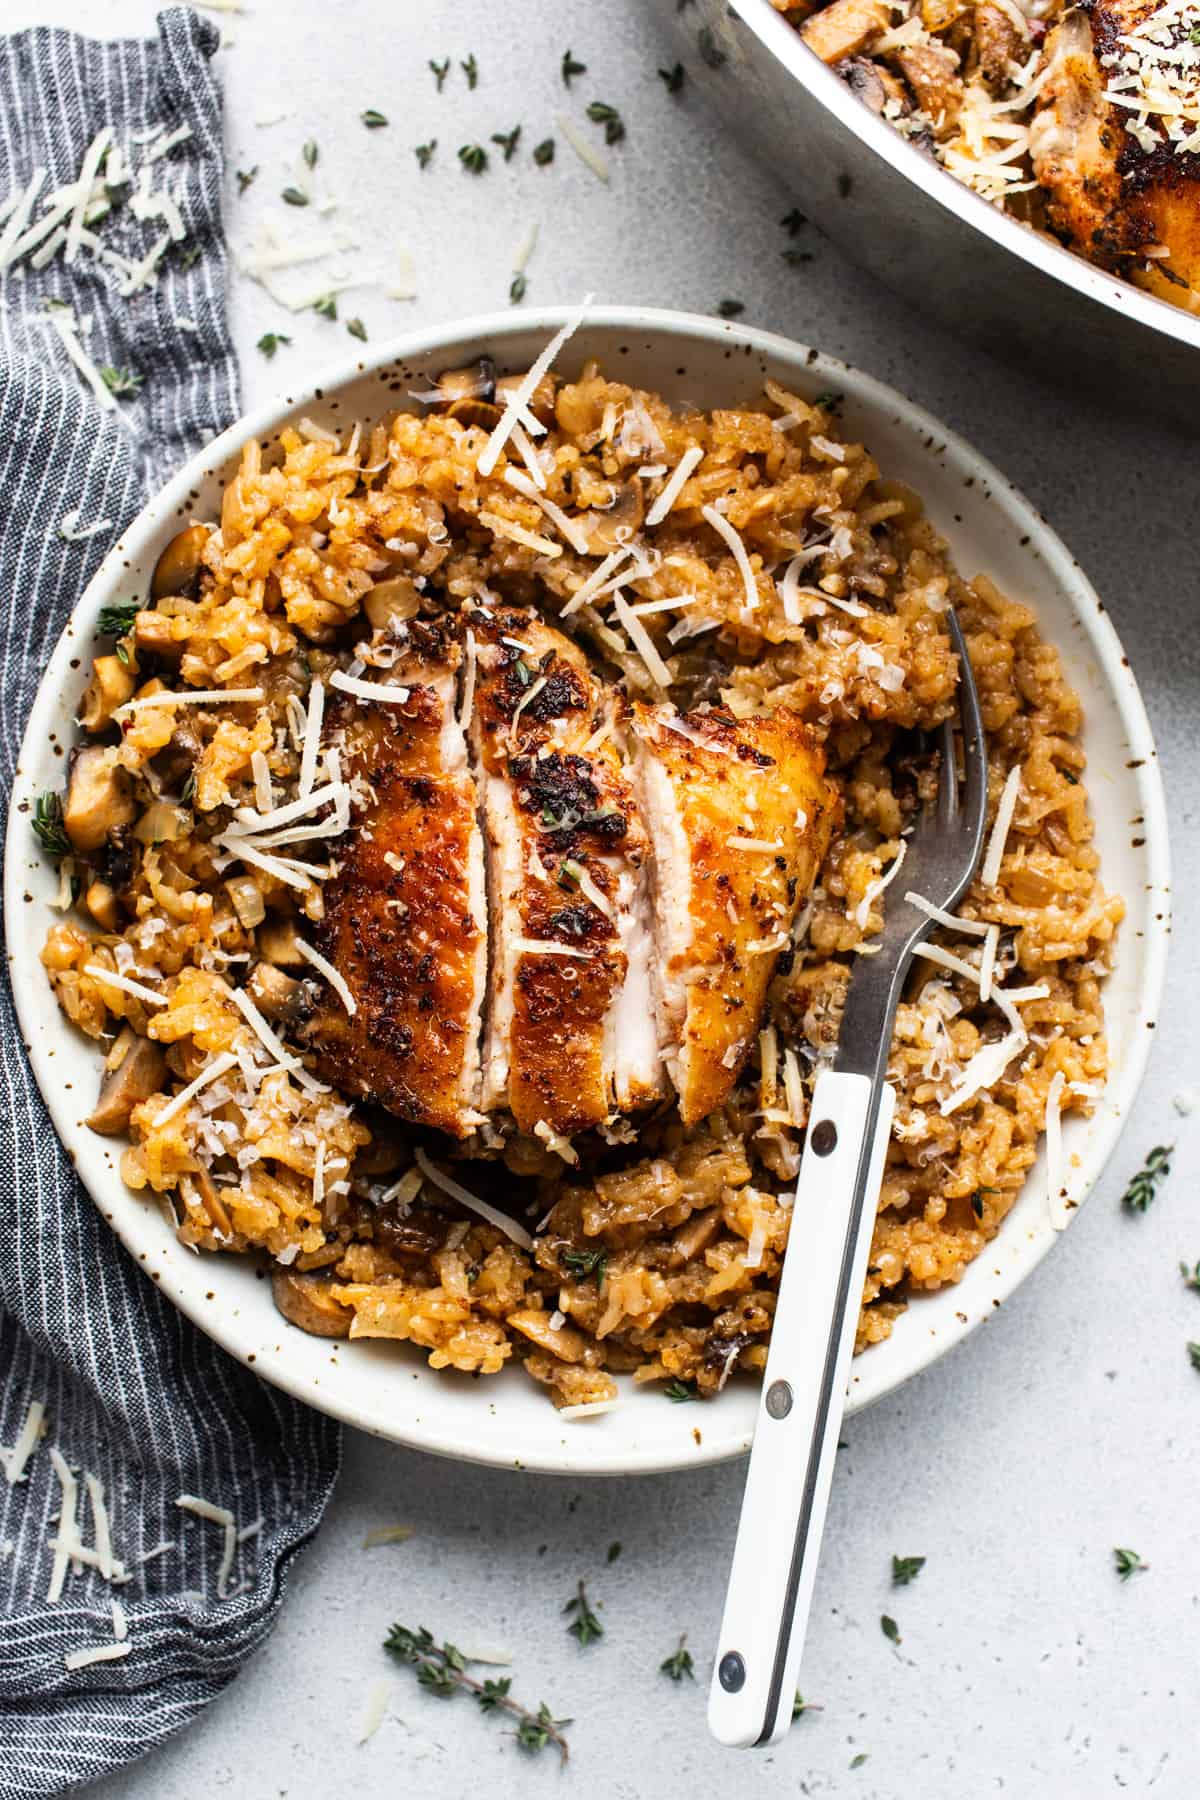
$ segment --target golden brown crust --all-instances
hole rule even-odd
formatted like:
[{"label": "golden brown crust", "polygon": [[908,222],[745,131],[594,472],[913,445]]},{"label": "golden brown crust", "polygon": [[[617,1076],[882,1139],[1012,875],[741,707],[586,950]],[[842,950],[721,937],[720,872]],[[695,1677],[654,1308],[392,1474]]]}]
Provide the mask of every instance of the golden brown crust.
[{"label": "golden brown crust", "polygon": [[[406,1120],[463,1136],[472,1128],[473,1114],[462,1089],[479,1031],[476,975],[482,932],[472,904],[470,862],[477,829],[475,788],[468,774],[444,768],[441,741],[447,703],[432,685],[416,684],[404,705],[348,700],[332,711],[331,730],[343,743],[343,775],[353,783],[366,783],[373,798],[356,812],[337,853],[339,875],[325,886],[325,917],[317,932],[318,947],[345,977],[359,1005],[353,1019],[331,991],[308,1029],[321,1072],[342,1089],[383,1106]],[[457,659],[458,647],[447,636],[426,648],[432,665]]]},{"label": "golden brown crust", "polygon": [[485,774],[507,783],[512,795],[511,826],[519,835],[519,892],[491,898],[515,911],[515,934],[524,939],[546,940],[578,954],[519,952],[513,968],[513,1014],[509,1038],[508,1104],[520,1129],[532,1133],[539,1124],[565,1137],[602,1123],[612,1110],[604,1054],[604,1022],[627,971],[615,922],[578,888],[571,871],[582,869],[615,911],[617,874],[622,862],[636,868],[644,856],[645,839],[627,780],[611,738],[588,750],[589,742],[604,723],[605,698],[577,646],[524,608],[493,614],[471,613],[467,619],[481,646],[475,690],[475,738]]},{"label": "golden brown crust", "polygon": [[[771,716],[739,721],[722,712],[692,712],[679,721],[690,737],[664,727],[654,710],[639,703],[634,709],[637,732],[671,779],[690,862],[690,938],[685,951],[669,957],[665,976],[688,982],[678,1084],[680,1113],[685,1123],[696,1123],[721,1105],[735,1082],[758,1032],[768,987],[798,911],[808,897],[832,835],[836,811],[835,791],[824,777],[825,758],[798,715],[784,708]],[[743,846],[776,842],[774,854]]]}]

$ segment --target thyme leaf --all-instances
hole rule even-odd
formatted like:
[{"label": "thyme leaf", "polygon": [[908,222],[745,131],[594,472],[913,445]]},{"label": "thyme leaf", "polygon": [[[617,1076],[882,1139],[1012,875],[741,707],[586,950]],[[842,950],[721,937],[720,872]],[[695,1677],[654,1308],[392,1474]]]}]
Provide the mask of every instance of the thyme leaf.
[{"label": "thyme leaf", "polygon": [[586,115],[592,122],[604,125],[605,144],[614,145],[625,138],[626,128],[617,109],[606,103],[594,100],[586,107]]},{"label": "thyme leaf", "polygon": [[561,1252],[559,1260],[562,1266],[583,1280],[593,1277],[597,1289],[602,1288],[606,1277],[608,1253],[605,1249],[585,1250],[568,1249]]},{"label": "thyme leaf", "polygon": [[737,299],[725,298],[718,303],[717,312],[719,317],[726,319],[733,319],[739,317],[745,310],[745,303]]},{"label": "thyme leaf", "polygon": [[1152,1147],[1142,1169],[1135,1174],[1122,1197],[1122,1204],[1129,1209],[1144,1213],[1155,1198],[1158,1184],[1170,1174],[1170,1160],[1174,1145]]},{"label": "thyme leaf", "polygon": [[517,147],[521,134],[521,127],[518,123],[509,133],[496,132],[491,135],[491,141],[502,148],[505,162],[510,161]]},{"label": "thyme leaf", "polygon": [[478,80],[478,64],[475,56],[472,52],[460,65],[466,77],[469,90],[475,90]]},{"label": "thyme leaf", "polygon": [[422,170],[428,167],[437,146],[437,140],[433,139],[424,144],[419,145],[415,147],[415,153],[419,166]]},{"label": "thyme leaf", "polygon": [[698,1396],[691,1384],[678,1379],[667,1383],[663,1390],[664,1395],[670,1402],[681,1403],[696,1400]]},{"label": "thyme leaf", "polygon": [[144,377],[136,370],[105,366],[100,369],[101,378],[109,392],[118,398],[131,397],[137,395],[144,383]]},{"label": "thyme leaf", "polygon": [[332,321],[336,321],[338,317],[336,295],[328,294],[313,302],[312,310],[320,316]]},{"label": "thyme leaf", "polygon": [[255,165],[247,170],[236,170],[236,176],[239,196],[245,193],[255,180],[259,172],[259,165]]},{"label": "thyme leaf", "polygon": [[1145,1571],[1149,1565],[1145,1564],[1137,1551],[1130,1549],[1117,1547],[1112,1552],[1116,1571],[1121,1582],[1127,1581],[1133,1573]]},{"label": "thyme leaf", "polygon": [[432,58],[427,65],[435,76],[437,90],[440,94],[450,69],[450,59],[446,58],[441,64]]},{"label": "thyme leaf", "polygon": [[584,1582],[581,1578],[577,1584],[576,1594],[568,1600],[563,1609],[564,1614],[575,1614],[573,1621],[567,1628],[569,1634],[576,1638],[581,1649],[604,1635],[603,1627],[589,1603]]},{"label": "thyme leaf", "polygon": [[669,69],[658,68],[657,73],[664,84],[666,91],[670,94],[677,94],[683,88],[686,77],[686,71],[683,64],[678,61]]},{"label": "thyme leaf", "polygon": [[539,143],[534,149],[532,154],[534,163],[541,168],[553,162],[555,154],[555,139],[547,138]]},{"label": "thyme leaf", "polygon": [[287,204],[294,207],[307,207],[310,203],[310,198],[304,191],[294,186],[290,186],[282,191],[281,198]]},{"label": "thyme leaf", "polygon": [[524,298],[527,290],[527,278],[522,272],[514,275],[510,285],[509,294],[510,304],[520,304]]},{"label": "thyme leaf", "polygon": [[461,146],[458,151],[458,158],[465,168],[474,175],[481,174],[488,166],[488,154],[482,146],[477,144]]},{"label": "thyme leaf", "polygon": [[286,335],[273,332],[266,332],[257,342],[256,347],[268,360],[272,359],[281,345],[290,344],[292,340]]},{"label": "thyme leaf", "polygon": [[918,1576],[927,1559],[923,1556],[913,1556],[903,1557],[892,1554],[892,1581],[894,1586],[907,1586]]},{"label": "thyme leaf", "polygon": [[30,824],[44,851],[52,857],[63,857],[70,853],[72,847],[64,827],[62,801],[60,795],[54,792],[47,792],[37,798]]},{"label": "thyme leaf", "polygon": [[572,80],[576,76],[585,72],[588,66],[574,58],[569,48],[564,53],[561,64],[561,72],[564,85],[569,88]]},{"label": "thyme leaf", "polygon": [[368,130],[377,130],[388,126],[389,121],[386,115],[374,108],[368,108],[360,115],[361,121]]},{"label": "thyme leaf", "polygon": [[316,140],[309,140],[304,144],[302,152],[303,160],[309,169],[315,168],[319,157],[319,148]]},{"label": "thyme leaf", "polygon": [[686,1677],[694,1682],[695,1678],[693,1655],[686,1649],[686,1633],[681,1635],[677,1647],[660,1665],[660,1672],[665,1673],[673,1682],[680,1683]]},{"label": "thyme leaf", "polygon": [[901,1635],[895,1619],[885,1614],[880,1617],[880,1625],[884,1636],[894,1645],[898,1646],[901,1642]]}]

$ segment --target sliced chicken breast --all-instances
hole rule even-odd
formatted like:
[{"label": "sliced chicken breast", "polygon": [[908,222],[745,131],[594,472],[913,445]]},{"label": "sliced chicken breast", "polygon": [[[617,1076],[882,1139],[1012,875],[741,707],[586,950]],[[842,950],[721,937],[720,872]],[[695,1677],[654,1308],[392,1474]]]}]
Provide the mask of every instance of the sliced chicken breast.
[{"label": "sliced chicken breast", "polygon": [[615,739],[614,697],[594,679],[579,648],[526,609],[473,609],[466,614],[473,687],[471,738],[483,798],[492,927],[489,1019],[484,1051],[482,1103],[486,1109],[508,1106],[521,1130],[547,1138],[565,1138],[657,1099],[664,1085],[650,996],[646,840]]},{"label": "sliced chicken breast", "polygon": [[836,796],[824,777],[824,759],[798,716],[788,711],[742,721],[723,711],[679,713],[636,703],[632,710],[638,798],[654,850],[654,996],[660,1042],[685,1124],[699,1121],[722,1104],[746,1059],[759,1027],[769,983],[798,911],[808,897],[832,835]]},{"label": "sliced chicken breast", "polygon": [[335,1084],[412,1122],[464,1137],[479,1123],[480,1039],[487,964],[487,917],[482,836],[477,815],[477,796],[456,707],[462,647],[452,625],[405,626],[400,657],[381,680],[409,694],[403,702],[343,697],[331,714],[325,738],[339,747],[342,773],[355,793],[352,824],[337,852],[338,874],[324,886],[325,912],[316,945],[345,978],[357,1005],[352,1017],[331,989],[308,1030],[322,1070]]},{"label": "sliced chicken breast", "polygon": [[1096,0],[1094,7],[1068,10],[1046,37],[1043,84],[1031,123],[1030,142],[1035,176],[1045,193],[1048,223],[1070,245],[1100,265],[1115,269],[1169,302],[1200,311],[1200,157],[1168,138],[1163,123],[1184,118],[1199,89],[1188,20],[1158,0]]}]

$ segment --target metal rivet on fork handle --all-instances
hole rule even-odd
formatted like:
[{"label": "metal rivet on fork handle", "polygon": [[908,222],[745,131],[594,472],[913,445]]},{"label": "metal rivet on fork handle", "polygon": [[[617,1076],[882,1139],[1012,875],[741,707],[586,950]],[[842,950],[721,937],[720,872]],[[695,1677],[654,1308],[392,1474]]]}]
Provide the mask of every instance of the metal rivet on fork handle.
[{"label": "metal rivet on fork handle", "polygon": [[719,1681],[724,1690],[731,1693],[738,1693],[745,1683],[746,1673],[744,1661],[739,1652],[731,1651],[721,1659],[718,1672]]},{"label": "metal rivet on fork handle", "polygon": [[819,1122],[812,1130],[809,1140],[815,1153],[821,1156],[828,1156],[836,1147],[838,1136],[836,1125],[830,1118]]},{"label": "metal rivet on fork handle", "polygon": [[770,1385],[765,1398],[765,1409],[769,1417],[775,1420],[782,1420],[791,1412],[793,1401],[793,1393],[789,1383],[784,1380],[776,1380]]}]

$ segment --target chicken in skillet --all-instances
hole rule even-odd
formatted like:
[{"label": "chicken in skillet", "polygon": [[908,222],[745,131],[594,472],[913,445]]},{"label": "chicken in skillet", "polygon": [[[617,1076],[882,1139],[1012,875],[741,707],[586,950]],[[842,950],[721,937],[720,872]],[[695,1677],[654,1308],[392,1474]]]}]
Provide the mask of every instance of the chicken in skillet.
[{"label": "chicken in skillet", "polygon": [[1045,194],[1047,222],[1071,247],[1175,304],[1200,308],[1200,46],[1195,42],[1196,6],[1173,0],[1164,5],[1140,0],[1099,0],[1091,9],[1070,9],[1047,37],[1045,64],[1050,73],[1039,94],[1030,140],[1035,175]]}]

